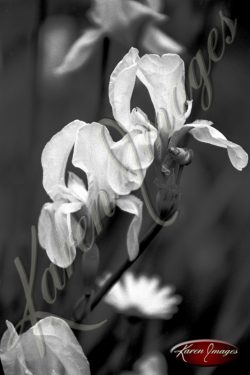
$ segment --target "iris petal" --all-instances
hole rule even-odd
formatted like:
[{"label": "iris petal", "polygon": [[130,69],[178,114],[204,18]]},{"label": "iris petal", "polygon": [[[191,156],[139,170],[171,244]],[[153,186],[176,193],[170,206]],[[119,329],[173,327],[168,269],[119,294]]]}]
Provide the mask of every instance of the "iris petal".
[{"label": "iris petal", "polygon": [[184,84],[185,75],[184,68],[184,62],[177,54],[166,54],[160,57],[160,56],[153,54],[146,54],[140,60],[137,75],[138,77],[148,90],[157,115],[162,107],[168,114],[171,123],[171,127],[175,130],[181,129],[185,122],[185,108],[186,96]]},{"label": "iris petal", "polygon": [[46,203],[43,207],[40,214],[38,225],[38,235],[40,244],[45,250],[50,260],[58,266],[65,268],[69,266],[73,261],[76,255],[76,245],[75,236],[72,230],[72,220],[74,220],[72,213],[79,211],[82,205],[80,202],[65,203],[59,201],[54,203]]},{"label": "iris petal", "polygon": [[142,213],[143,205],[142,201],[132,195],[128,195],[130,196],[120,197],[117,201],[117,205],[120,209],[133,215],[134,215],[129,227],[127,235],[127,248],[130,260],[134,260],[137,256],[139,251],[139,242],[138,238],[141,227],[142,221]]},{"label": "iris petal", "polygon": [[139,58],[137,49],[131,48],[127,54],[124,57],[118,64],[112,73],[110,78],[109,89],[109,97],[110,103],[112,107],[114,117],[119,124],[124,130],[129,131],[133,128],[130,117],[130,106],[131,98],[135,83],[137,69],[137,65]]},{"label": "iris petal", "polygon": [[229,158],[232,164],[236,169],[241,171],[248,163],[248,155],[242,147],[226,139],[226,137],[218,130],[211,126],[212,123],[204,120],[198,120],[193,123],[184,126],[190,126],[190,132],[194,138],[201,142],[207,143],[219,147],[226,148],[228,153]]},{"label": "iris petal", "polygon": [[15,329],[11,323],[7,322],[8,328],[1,341],[1,350],[0,354],[5,374],[6,375],[13,375],[17,374],[24,375],[56,374],[75,375],[90,375],[89,363],[74,335],[69,327],[64,320],[54,317],[47,317],[39,322],[22,335],[20,335],[14,344],[10,346],[8,343]]},{"label": "iris petal", "polygon": [[86,123],[76,120],[67,125],[60,131],[54,135],[44,148],[42,154],[42,159],[41,157],[43,172],[43,185],[45,190],[49,196],[50,196],[53,200],[57,193],[58,187],[65,186],[65,170],[69,155],[74,145],[77,130]]}]

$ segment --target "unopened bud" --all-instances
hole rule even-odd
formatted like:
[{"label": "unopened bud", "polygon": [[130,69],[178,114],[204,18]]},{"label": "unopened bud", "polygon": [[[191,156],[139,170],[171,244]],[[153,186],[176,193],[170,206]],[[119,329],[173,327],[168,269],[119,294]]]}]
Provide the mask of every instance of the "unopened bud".
[{"label": "unopened bud", "polygon": [[169,149],[173,147],[176,147],[183,139],[190,130],[190,127],[186,126],[183,126],[181,129],[175,132],[174,133],[170,139],[169,142]]},{"label": "unopened bud", "polygon": [[190,149],[175,147],[170,147],[170,149],[169,150],[173,158],[178,164],[183,165],[187,165],[191,163],[193,159],[193,151]]}]

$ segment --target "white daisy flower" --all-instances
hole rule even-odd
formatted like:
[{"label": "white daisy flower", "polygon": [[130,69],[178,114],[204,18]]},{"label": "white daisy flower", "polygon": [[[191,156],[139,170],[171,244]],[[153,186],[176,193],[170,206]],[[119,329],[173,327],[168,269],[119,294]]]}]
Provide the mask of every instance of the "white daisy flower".
[{"label": "white daisy flower", "polygon": [[170,286],[160,287],[158,277],[151,278],[144,276],[135,277],[131,272],[127,272],[121,281],[114,285],[114,286],[110,291],[105,298],[105,302],[114,307],[119,311],[127,315],[150,318],[170,319],[178,309],[177,306],[181,301],[180,296],[174,295],[174,288]]}]

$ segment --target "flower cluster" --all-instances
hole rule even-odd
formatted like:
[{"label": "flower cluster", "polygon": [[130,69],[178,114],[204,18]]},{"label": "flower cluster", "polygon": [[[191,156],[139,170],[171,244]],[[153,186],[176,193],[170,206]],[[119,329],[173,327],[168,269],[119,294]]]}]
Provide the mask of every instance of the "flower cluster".
[{"label": "flower cluster", "polygon": [[[137,49],[132,48],[118,64],[111,75],[109,87],[109,98],[115,120],[124,133],[121,139],[115,143],[106,126],[96,122],[90,124],[77,120],[67,125],[48,142],[43,151],[42,158],[44,188],[53,201],[43,206],[39,220],[39,242],[46,250],[50,260],[59,266],[67,267],[74,261],[77,246],[82,246],[84,251],[89,250],[95,238],[96,232],[100,232],[101,220],[111,212],[115,206],[133,215],[127,237],[127,246],[130,259],[135,259],[138,253],[138,237],[142,220],[142,201],[130,193],[141,187],[148,168],[155,158],[160,166],[161,173],[168,176],[176,162],[185,164],[187,155],[184,149],[176,147],[183,134],[190,133],[196,140],[227,149],[230,161],[236,169],[241,170],[248,164],[248,155],[240,146],[226,139],[224,135],[213,127],[211,122],[204,120],[197,120],[190,124],[185,122],[191,113],[192,103],[186,99],[184,63],[177,54],[166,54],[162,56],[148,54],[140,58]],[[137,78],[147,89],[155,109],[156,124],[152,124],[146,114],[139,108],[131,109],[131,98]],[[66,180],[66,166],[73,147],[72,165],[84,171],[87,177],[88,189],[81,179],[71,172]],[[89,224],[94,227],[92,240],[86,241]],[[75,219],[79,211],[84,219],[81,223]]]}]

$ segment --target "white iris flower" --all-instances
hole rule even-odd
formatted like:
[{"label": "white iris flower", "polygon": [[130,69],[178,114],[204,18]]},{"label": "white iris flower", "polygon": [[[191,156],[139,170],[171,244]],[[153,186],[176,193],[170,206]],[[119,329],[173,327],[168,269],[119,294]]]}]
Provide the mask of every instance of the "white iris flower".
[{"label": "white iris flower", "polygon": [[186,124],[186,120],[191,113],[192,105],[192,101],[187,101],[185,87],[185,72],[183,60],[177,54],[166,54],[162,56],[154,54],[147,54],[139,58],[137,49],[131,48],[120,64],[121,73],[116,67],[118,74],[111,75],[111,88],[114,84],[114,93],[110,97],[110,103],[115,103],[116,107],[113,106],[113,113],[118,122],[129,131],[129,127],[126,115],[131,96],[130,93],[134,89],[135,79],[134,72],[141,82],[144,84],[148,91],[154,107],[157,120],[158,136],[162,147],[167,148],[169,140],[174,134],[182,129],[186,129],[193,137],[199,141],[227,149],[228,155],[232,164],[236,169],[241,170],[248,164],[248,156],[241,146],[230,141],[219,131],[213,127],[211,122],[206,120],[197,120],[190,124]]},{"label": "white iris flower", "polygon": [[[191,133],[197,140],[227,149],[229,158],[233,166],[240,171],[248,164],[248,156],[242,147],[226,139],[224,135],[214,128],[211,122],[204,120],[198,120],[190,124],[185,124],[186,120],[190,114],[193,102],[187,101],[184,83],[185,79],[184,62],[177,54],[167,54],[162,56],[147,54],[140,58],[137,49],[132,48],[118,64],[111,75],[109,87],[109,96],[114,118],[125,134],[119,141],[114,142],[107,128],[103,125],[96,122],[89,124],[77,120],[67,125],[48,142],[42,154],[43,176],[44,187],[53,202],[45,204],[42,210],[39,221],[39,239],[41,244],[46,250],[51,261],[62,267],[68,267],[75,258],[76,246],[80,244],[85,234],[76,220],[74,214],[80,210],[84,211],[88,221],[100,222],[104,215],[108,215],[110,207],[118,206],[122,210],[133,215],[127,236],[127,246],[130,260],[137,258],[139,248],[138,237],[142,220],[142,202],[130,193],[141,187],[148,168],[154,160],[154,144],[162,159],[170,146],[171,139],[183,131]],[[155,109],[157,123],[155,128],[151,123],[146,114],[139,108],[131,109],[131,99],[137,77],[147,88]],[[66,165],[72,148],[74,149],[72,161],[74,166],[83,170],[86,174],[88,182],[88,190],[78,177],[71,173],[67,185],[65,181],[65,175]]]},{"label": "white iris flower", "polygon": [[54,317],[48,317],[41,320],[27,331],[19,336],[14,327],[10,322],[6,322],[8,327],[1,340],[0,349],[0,355],[5,375],[42,375],[46,374],[59,375],[63,374],[68,375],[90,375],[89,363],[82,349],[68,325],[64,320]]}]

